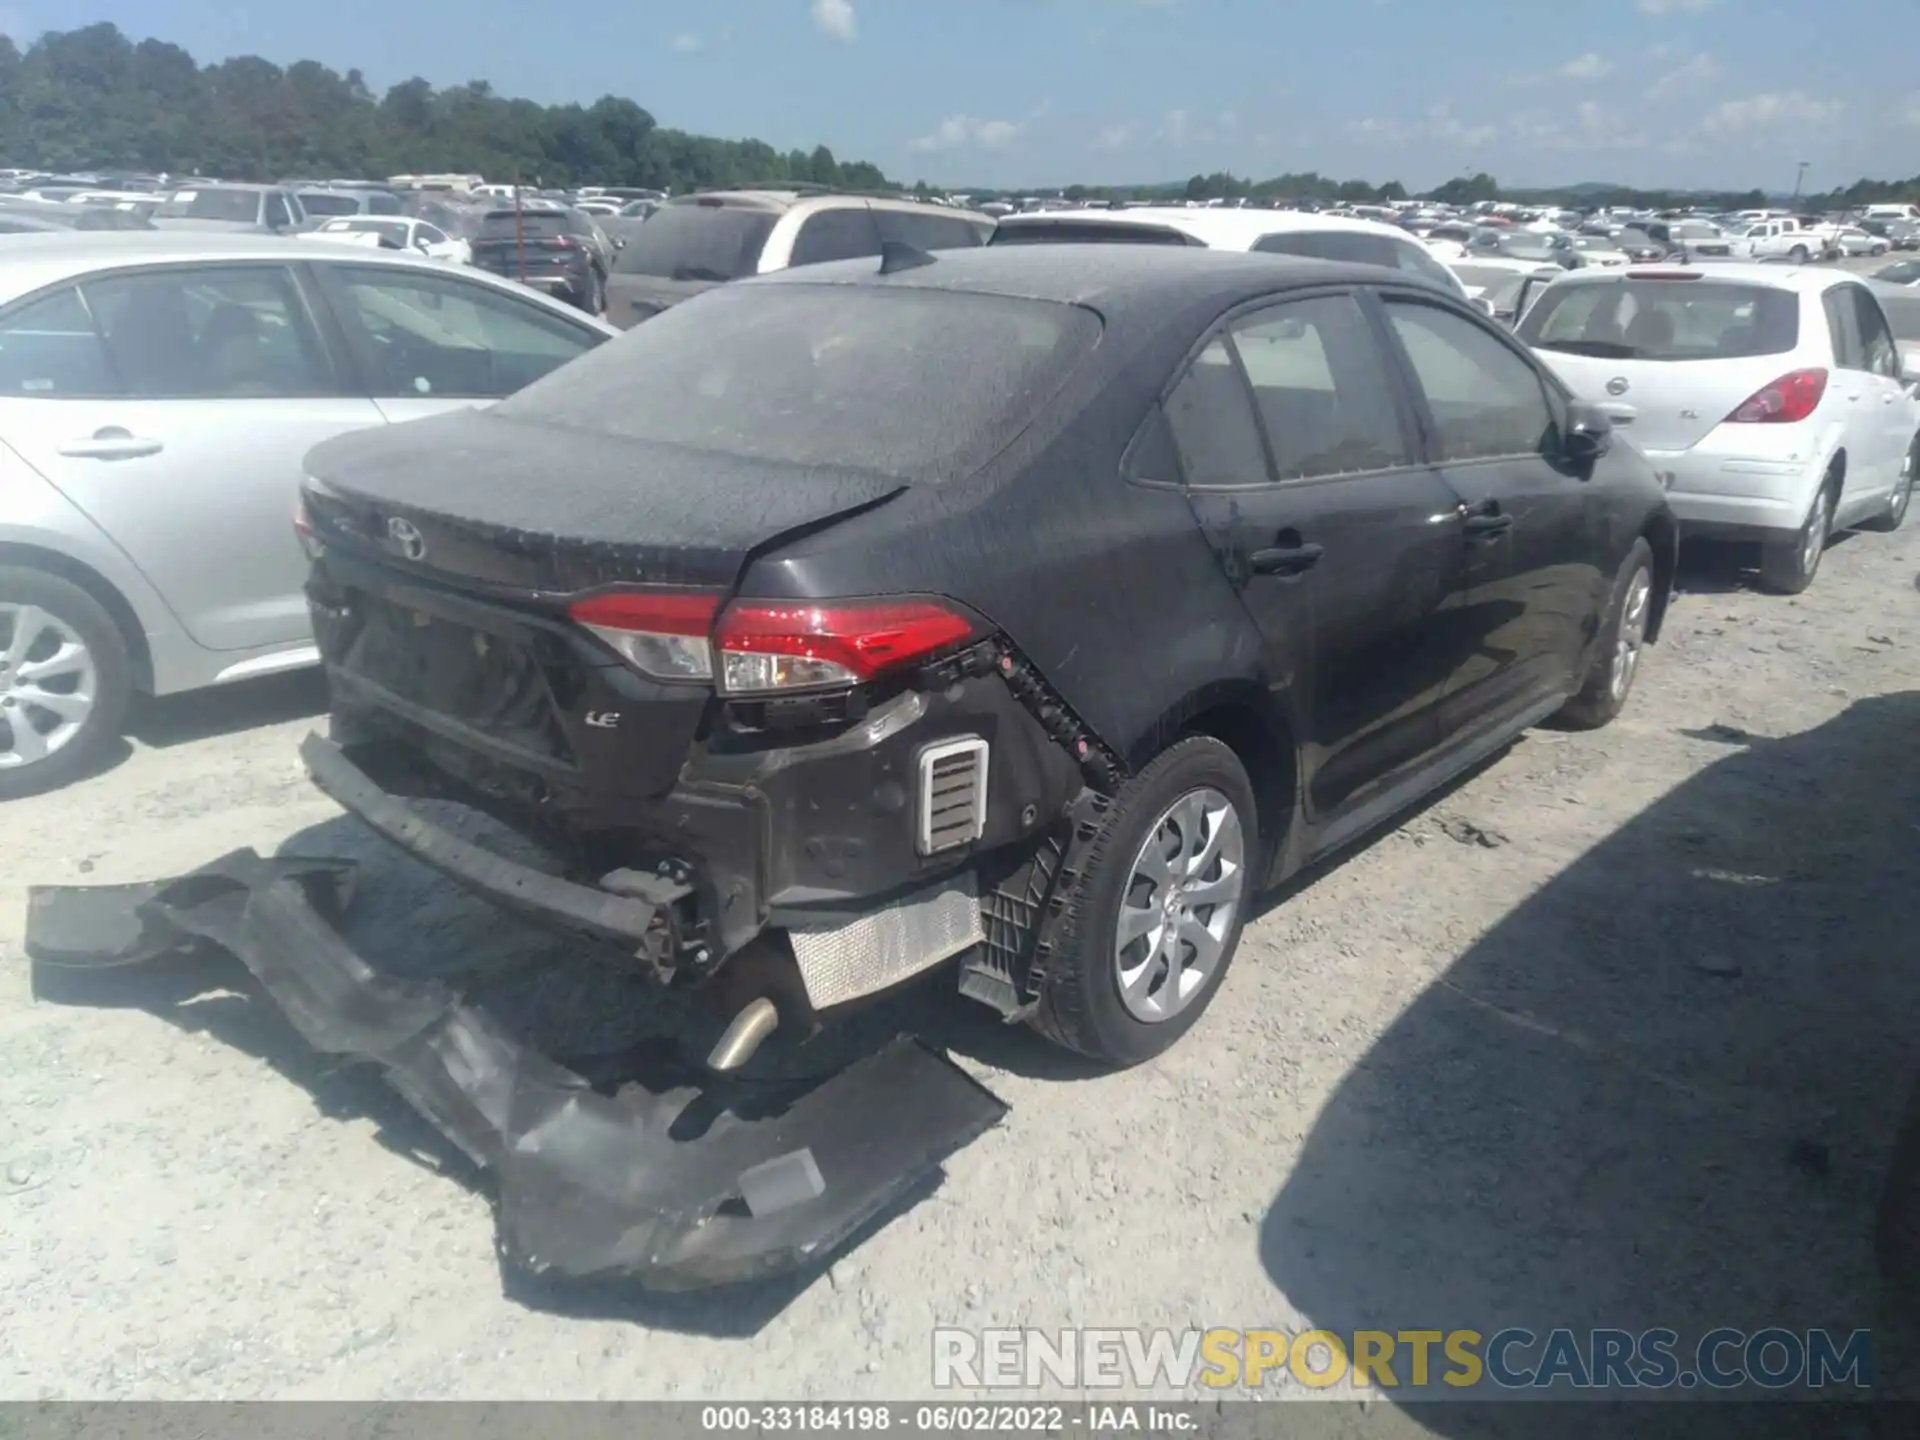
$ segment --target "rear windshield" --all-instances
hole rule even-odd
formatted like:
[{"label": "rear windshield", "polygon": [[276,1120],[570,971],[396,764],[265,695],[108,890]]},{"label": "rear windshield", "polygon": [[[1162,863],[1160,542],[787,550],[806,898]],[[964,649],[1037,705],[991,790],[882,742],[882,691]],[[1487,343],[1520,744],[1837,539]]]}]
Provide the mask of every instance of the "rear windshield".
[{"label": "rear windshield", "polygon": [[1258,252],[1385,266],[1421,277],[1450,290],[1458,289],[1447,268],[1418,243],[1365,232],[1302,230],[1274,233],[1261,237],[1252,248]]},{"label": "rear windshield", "polygon": [[934,290],[756,283],[716,288],[668,310],[498,404],[498,414],[532,422],[798,465],[859,469],[922,484],[973,472],[1030,422],[1101,333],[1093,312],[1065,304]]},{"label": "rear windshield", "polygon": [[693,203],[660,207],[630,238],[614,264],[616,273],[642,275],[675,280],[725,282],[756,273],[763,246],[778,217],[772,212],[744,207]]},{"label": "rear windshield", "polygon": [[259,219],[260,197],[258,192],[234,189],[202,189],[194,192],[185,200],[176,199],[161,206],[158,213],[164,216],[251,223]]},{"label": "rear windshield", "polygon": [[560,213],[544,210],[519,212],[517,227],[515,211],[509,210],[488,213],[477,226],[474,238],[482,242],[515,240],[517,234],[526,239],[549,238],[568,233],[569,228],[566,217]]},{"label": "rear windshield", "polygon": [[357,197],[334,194],[307,192],[299,196],[302,206],[309,215],[343,216],[361,213],[361,203]]},{"label": "rear windshield", "polygon": [[1668,361],[1724,359],[1783,354],[1796,348],[1799,336],[1799,301],[1795,293],[1759,286],[1708,280],[1629,279],[1613,283],[1557,285],[1547,289],[1518,326],[1518,337],[1535,348],[1608,358]]},{"label": "rear windshield", "polygon": [[1003,225],[997,228],[989,243],[997,245],[1047,243],[1059,244],[1116,243],[1155,244],[1180,246],[1201,244],[1175,228],[1156,224],[1132,224],[1061,221],[1033,224]]}]

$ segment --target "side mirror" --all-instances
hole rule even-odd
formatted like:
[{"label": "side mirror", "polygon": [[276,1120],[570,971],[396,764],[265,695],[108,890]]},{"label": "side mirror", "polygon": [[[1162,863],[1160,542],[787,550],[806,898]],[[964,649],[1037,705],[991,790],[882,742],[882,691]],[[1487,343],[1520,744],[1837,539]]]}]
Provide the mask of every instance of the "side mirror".
[{"label": "side mirror", "polygon": [[1607,415],[1596,408],[1575,402],[1569,409],[1562,449],[1564,458],[1577,465],[1589,464],[1607,453],[1612,445],[1612,425]]},{"label": "side mirror", "polygon": [[1492,318],[1497,314],[1492,302],[1484,296],[1473,296],[1469,302],[1484,315]]}]

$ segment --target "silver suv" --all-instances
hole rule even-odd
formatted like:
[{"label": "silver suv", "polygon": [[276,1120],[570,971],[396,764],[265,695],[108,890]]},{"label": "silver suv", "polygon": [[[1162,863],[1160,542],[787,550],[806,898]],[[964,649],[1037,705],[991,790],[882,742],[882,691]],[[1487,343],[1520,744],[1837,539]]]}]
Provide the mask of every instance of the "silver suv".
[{"label": "silver suv", "polygon": [[701,193],[668,201],[630,234],[617,257],[607,287],[607,320],[625,329],[717,284],[800,265],[881,255],[883,243],[898,241],[928,251],[985,245],[995,222],[985,214],[901,198],[789,189]]}]

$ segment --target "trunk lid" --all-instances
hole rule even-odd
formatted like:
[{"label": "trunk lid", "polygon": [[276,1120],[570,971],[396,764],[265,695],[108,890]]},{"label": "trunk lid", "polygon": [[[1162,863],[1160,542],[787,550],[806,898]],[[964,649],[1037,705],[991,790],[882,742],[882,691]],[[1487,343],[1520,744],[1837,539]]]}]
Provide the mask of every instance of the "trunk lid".
[{"label": "trunk lid", "polygon": [[1763,359],[1679,362],[1603,358],[1539,350],[1540,358],[1582,399],[1599,405],[1641,450],[1683,452],[1703,440],[1748,398],[1792,366]]},{"label": "trunk lid", "polygon": [[409,571],[508,596],[561,595],[619,582],[731,589],[750,554],[786,534],[883,501],[904,488],[902,481],[861,471],[787,464],[499,417],[490,411],[470,409],[414,422],[341,436],[310,451],[306,472],[323,487],[308,499],[317,520],[326,522],[326,541],[372,552]]}]

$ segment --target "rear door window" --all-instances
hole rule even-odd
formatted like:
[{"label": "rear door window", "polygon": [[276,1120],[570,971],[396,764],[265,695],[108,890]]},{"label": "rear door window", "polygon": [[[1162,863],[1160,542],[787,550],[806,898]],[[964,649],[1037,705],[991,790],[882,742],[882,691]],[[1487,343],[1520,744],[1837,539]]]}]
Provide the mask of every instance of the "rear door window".
[{"label": "rear door window", "polygon": [[1537,348],[1607,358],[1664,361],[1730,359],[1789,353],[1799,344],[1799,298],[1792,292],[1763,286],[1690,278],[1672,280],[1642,279],[1554,285],[1545,290],[1517,327],[1520,339]]},{"label": "rear door window", "polygon": [[1840,291],[1828,291],[1823,297],[1823,308],[1826,318],[1836,365],[1841,369],[1863,370],[1867,368],[1865,352],[1858,324],[1857,312]]},{"label": "rear door window", "polygon": [[872,214],[865,205],[825,209],[808,216],[801,225],[793,244],[789,265],[798,266],[879,255],[881,248],[880,235]]},{"label": "rear door window", "polygon": [[1358,302],[1350,296],[1333,295],[1292,302],[1256,312],[1230,327],[1273,455],[1274,475],[1282,481],[1388,469],[1409,463],[1385,360]]},{"label": "rear door window", "polygon": [[695,202],[662,206],[628,237],[628,243],[619,253],[613,269],[619,274],[651,276],[670,280],[724,282],[757,273],[763,247],[779,216],[773,211]]},{"label": "rear door window", "polygon": [[179,267],[82,281],[84,296],[105,339],[113,367],[131,395],[155,399],[274,398],[321,397],[340,394],[340,387],[290,270],[278,265]]},{"label": "rear door window", "polygon": [[69,286],[17,308],[0,321],[0,396],[43,399],[116,397],[124,393],[111,368],[102,340],[75,287]]},{"label": "rear door window", "polygon": [[1898,378],[1900,366],[1897,347],[1893,336],[1876,300],[1862,286],[1852,285],[1845,289],[1853,304],[1866,367],[1870,372],[1889,378]]},{"label": "rear door window", "polygon": [[292,223],[292,215],[286,200],[280,194],[270,194],[265,198],[264,213],[264,223],[273,228],[283,228]]},{"label": "rear door window", "polygon": [[1218,337],[1203,350],[1164,402],[1164,411],[1185,482],[1193,487],[1222,487],[1267,484],[1272,480],[1249,390],[1226,340]]}]

